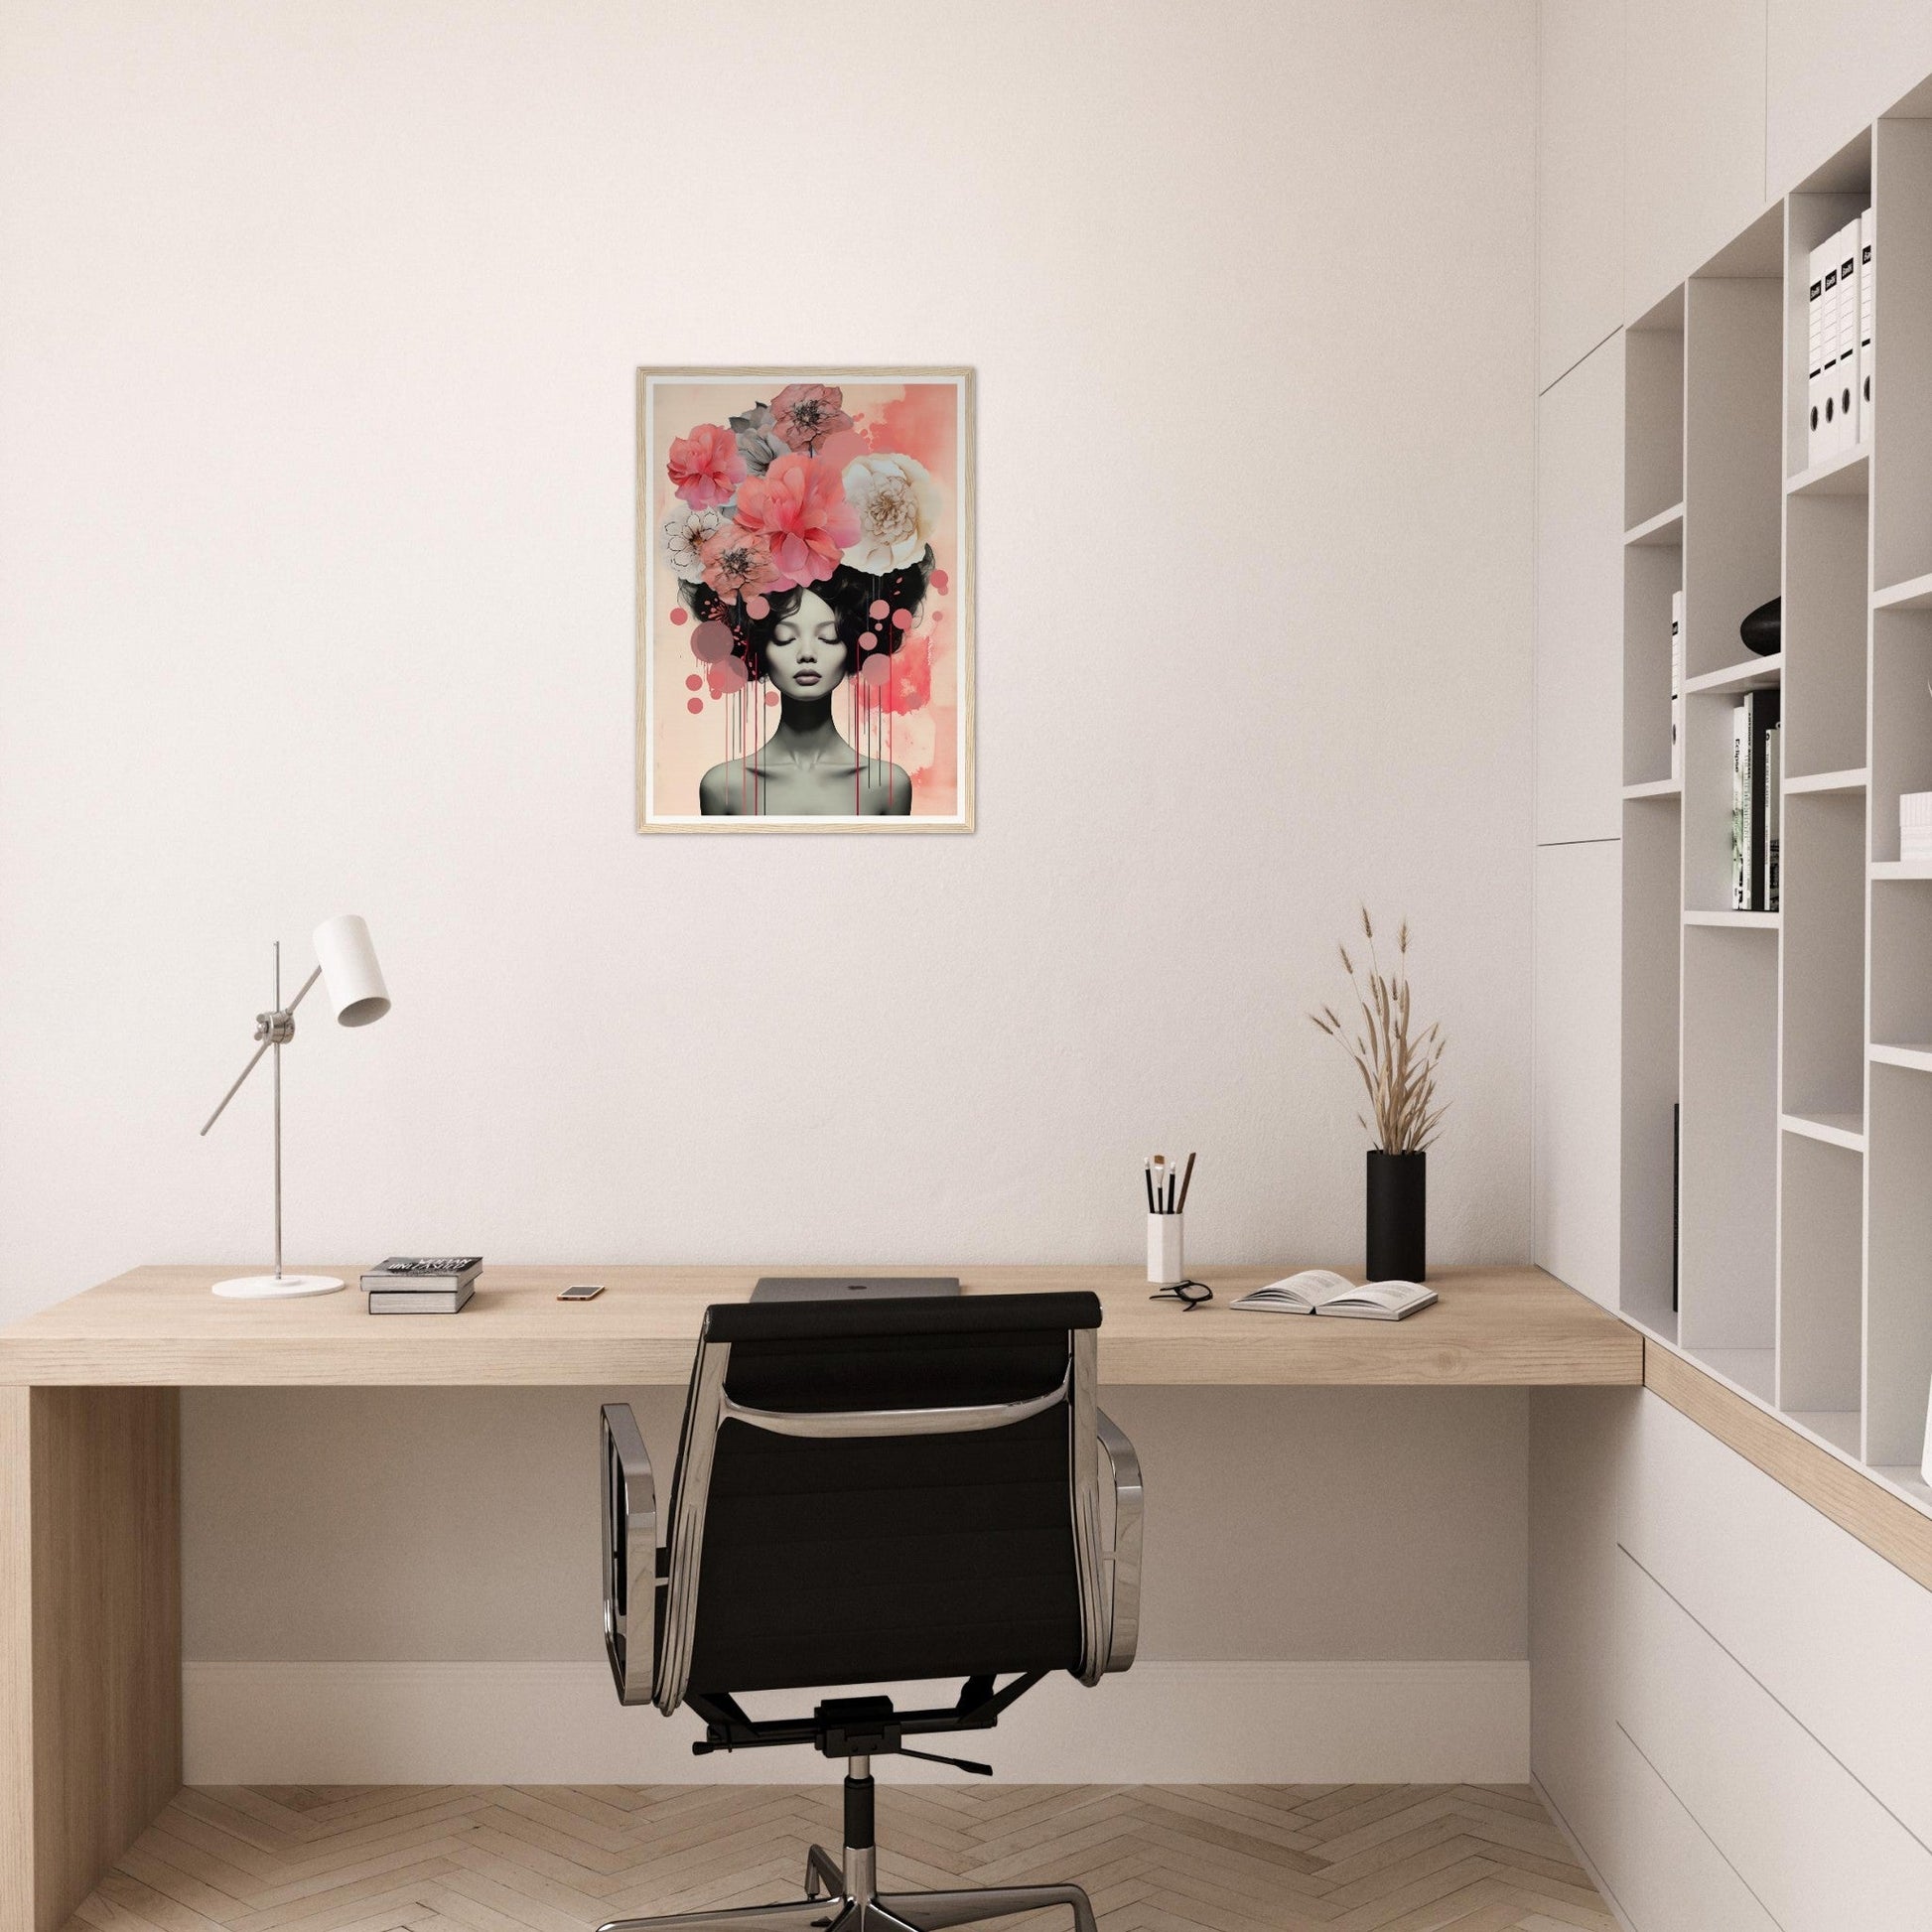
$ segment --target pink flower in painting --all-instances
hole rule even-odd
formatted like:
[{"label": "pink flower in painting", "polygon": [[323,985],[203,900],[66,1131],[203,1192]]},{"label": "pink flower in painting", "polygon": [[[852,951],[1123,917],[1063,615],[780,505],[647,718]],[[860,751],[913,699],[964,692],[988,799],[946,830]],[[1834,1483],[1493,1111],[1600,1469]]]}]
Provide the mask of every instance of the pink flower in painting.
[{"label": "pink flower in painting", "polygon": [[747,472],[733,432],[717,425],[699,424],[688,437],[674,439],[669,447],[668,472],[677,495],[697,511],[726,503]]},{"label": "pink flower in painting", "polygon": [[844,410],[841,388],[813,383],[793,383],[780,390],[770,405],[773,429],[793,451],[815,452],[820,442],[832,433],[852,429],[852,419]]},{"label": "pink flower in painting", "polygon": [[770,539],[736,522],[727,522],[703,542],[701,551],[703,579],[724,603],[736,603],[742,593],[749,597],[781,587],[772,564]]},{"label": "pink flower in painting", "polygon": [[779,590],[826,580],[840,563],[843,551],[859,537],[859,520],[847,501],[840,478],[830,467],[795,452],[773,462],[764,476],[747,479],[740,492],[735,513],[739,526],[766,537]]}]

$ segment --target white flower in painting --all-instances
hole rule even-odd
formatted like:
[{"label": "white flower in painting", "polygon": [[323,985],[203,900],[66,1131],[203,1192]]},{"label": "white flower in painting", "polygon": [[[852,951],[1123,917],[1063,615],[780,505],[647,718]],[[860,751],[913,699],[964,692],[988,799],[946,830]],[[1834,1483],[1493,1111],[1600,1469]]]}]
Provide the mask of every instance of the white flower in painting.
[{"label": "white flower in painting", "polygon": [[906,568],[920,561],[941,513],[941,493],[924,467],[910,457],[894,453],[875,453],[855,459],[843,472],[844,495],[861,523],[859,540],[843,552],[843,562],[855,571],[880,576]]},{"label": "white flower in painting", "polygon": [[663,524],[663,540],[666,557],[674,573],[685,582],[700,582],[705,574],[701,553],[702,545],[724,524],[724,512],[714,507],[701,510],[681,510]]}]

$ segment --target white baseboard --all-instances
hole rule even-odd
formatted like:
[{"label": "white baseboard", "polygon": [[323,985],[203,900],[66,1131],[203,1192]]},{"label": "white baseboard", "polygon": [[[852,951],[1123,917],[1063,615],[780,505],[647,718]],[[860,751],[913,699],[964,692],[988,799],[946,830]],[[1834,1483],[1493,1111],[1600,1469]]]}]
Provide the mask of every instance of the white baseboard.
[{"label": "white baseboard", "polygon": [[[1529,1667],[1526,1661],[1145,1663],[1090,1690],[1058,1675],[1029,1694],[993,1731],[961,1734],[958,1752],[991,1760],[1004,1780],[1046,1783],[1192,1782],[1525,1782],[1529,1775]],[[188,1663],[184,1667],[186,1780],[201,1784],[811,1782],[825,1771],[797,1749],[691,1756],[698,1721],[619,1706],[602,1663]],[[891,1768],[894,1779],[961,1774],[901,1759]],[[748,1699],[753,1711],[767,1715],[783,1698]]]}]

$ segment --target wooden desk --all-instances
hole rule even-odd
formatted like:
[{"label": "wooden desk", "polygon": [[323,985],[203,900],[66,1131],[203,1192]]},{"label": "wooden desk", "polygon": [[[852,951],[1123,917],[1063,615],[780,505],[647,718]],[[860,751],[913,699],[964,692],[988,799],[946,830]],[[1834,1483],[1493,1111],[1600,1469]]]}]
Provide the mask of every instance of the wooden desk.
[{"label": "wooden desk", "polygon": [[[0,1384],[125,1386],[684,1384],[704,1307],[746,1298],[759,1273],[798,1272],[791,1268],[579,1266],[485,1268],[472,1304],[457,1317],[369,1317],[356,1291],[291,1302],[228,1302],[207,1292],[229,1270],[197,1265],[140,1268],[0,1331]],[[1188,1313],[1173,1303],[1151,1302],[1142,1270],[1110,1267],[1001,1267],[961,1270],[955,1265],[968,1293],[1093,1290],[1105,1305],[1098,1360],[1103,1383],[1250,1385],[1560,1385],[1640,1383],[1641,1337],[1583,1296],[1533,1268],[1440,1270],[1432,1279],[1440,1304],[1401,1323],[1239,1314],[1227,1303],[1285,1271],[1258,1267],[1210,1269],[1218,1300]],[[584,1305],[558,1304],[557,1293],[575,1279],[606,1282],[606,1294]],[[359,1269],[337,1264],[324,1271],[354,1281]]]},{"label": "wooden desk", "polygon": [[[682,1385],[704,1306],[747,1296],[758,1274],[790,1269],[582,1266],[485,1269],[472,1305],[459,1317],[368,1317],[356,1292],[277,1304],[217,1301],[207,1288],[231,1269],[182,1265],[141,1268],[0,1331],[0,1932],[54,1932],[179,1787],[181,1766],[179,1388],[217,1385]],[[1152,1302],[1136,1268],[1006,1267],[960,1271],[969,1293],[1091,1288],[1105,1304],[1098,1364],[1103,1384],[1524,1386],[1641,1384],[1644,1352],[1637,1332],[1537,1269],[1444,1270],[1432,1278],[1442,1302],[1402,1324],[1231,1313],[1226,1303],[1284,1268],[1210,1269],[1219,1300],[1195,1311]],[[582,1278],[608,1283],[606,1295],[585,1305],[558,1304],[558,1289]],[[354,1266],[327,1269],[354,1281]]]}]

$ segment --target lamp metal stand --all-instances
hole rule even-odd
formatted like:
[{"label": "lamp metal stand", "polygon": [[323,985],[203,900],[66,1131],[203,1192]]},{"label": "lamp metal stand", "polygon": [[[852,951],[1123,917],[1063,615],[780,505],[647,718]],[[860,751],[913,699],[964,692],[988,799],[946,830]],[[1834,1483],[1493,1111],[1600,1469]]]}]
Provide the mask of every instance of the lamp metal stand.
[{"label": "lamp metal stand", "polygon": [[266,1052],[272,1053],[273,1097],[273,1158],[274,1275],[231,1279],[213,1284],[213,1294],[230,1299],[278,1299],[332,1293],[345,1286],[341,1278],[307,1275],[285,1275],[283,1268],[282,1102],[281,1049],[295,1035],[294,1013],[322,973],[319,963],[286,1009],[281,1004],[280,940],[273,942],[272,1009],[256,1015],[256,1050],[200,1132],[205,1137]]}]

